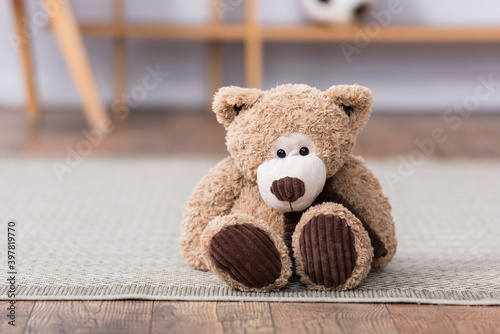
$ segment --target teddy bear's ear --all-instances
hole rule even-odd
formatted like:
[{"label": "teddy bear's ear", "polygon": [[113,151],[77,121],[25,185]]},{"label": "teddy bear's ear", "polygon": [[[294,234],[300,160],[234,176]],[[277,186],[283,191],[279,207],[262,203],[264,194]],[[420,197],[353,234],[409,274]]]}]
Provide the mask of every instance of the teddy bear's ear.
[{"label": "teddy bear's ear", "polygon": [[371,112],[372,94],[368,88],[357,85],[339,85],[330,87],[325,93],[328,99],[334,104],[341,108],[350,119],[351,128],[356,134],[363,129],[369,118]]},{"label": "teddy bear's ear", "polygon": [[221,87],[216,93],[213,100],[212,108],[216,116],[219,123],[223,124],[226,129],[236,117],[250,107],[262,96],[263,92],[258,89],[244,88],[233,86]]}]

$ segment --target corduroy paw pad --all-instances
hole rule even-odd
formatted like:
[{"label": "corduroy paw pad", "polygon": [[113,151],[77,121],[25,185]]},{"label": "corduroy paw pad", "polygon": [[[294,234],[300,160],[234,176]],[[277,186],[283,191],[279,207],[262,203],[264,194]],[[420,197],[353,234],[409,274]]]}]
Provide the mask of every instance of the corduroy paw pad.
[{"label": "corduroy paw pad", "polygon": [[251,288],[262,288],[275,282],[280,276],[282,265],[279,253],[277,249],[267,234],[261,230],[249,224],[242,224],[229,226],[224,228],[212,238],[210,248],[210,255],[216,266],[221,270],[225,271],[235,280]]},{"label": "corduroy paw pad", "polygon": [[356,263],[357,255],[354,246],[354,235],[345,220],[335,215],[325,215],[321,214],[313,218],[304,226],[300,240],[300,249],[304,264],[304,271],[314,284],[322,285],[328,288],[334,288],[345,283],[347,279],[351,276]]}]

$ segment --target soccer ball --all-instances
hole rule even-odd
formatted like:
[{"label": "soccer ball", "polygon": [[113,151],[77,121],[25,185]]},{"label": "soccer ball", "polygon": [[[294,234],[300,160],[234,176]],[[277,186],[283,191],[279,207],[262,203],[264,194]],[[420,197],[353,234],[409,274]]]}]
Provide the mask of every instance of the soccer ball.
[{"label": "soccer ball", "polygon": [[334,24],[338,25],[343,24],[350,24],[357,20],[362,15],[363,15],[372,4],[372,0],[302,0],[303,7],[308,18],[316,22],[326,24]]}]

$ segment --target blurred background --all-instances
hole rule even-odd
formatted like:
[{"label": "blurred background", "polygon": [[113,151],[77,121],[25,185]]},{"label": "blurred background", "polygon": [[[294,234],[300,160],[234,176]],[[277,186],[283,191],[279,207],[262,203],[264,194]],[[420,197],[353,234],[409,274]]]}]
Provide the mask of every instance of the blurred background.
[{"label": "blurred background", "polygon": [[[0,153],[7,154],[61,156],[86,138],[85,131],[98,127],[99,121],[109,116],[113,128],[92,149],[92,155],[138,154],[142,155],[191,154],[224,155],[224,132],[208,108],[216,85],[252,86],[268,89],[282,83],[304,83],[324,90],[335,84],[360,84],[370,88],[374,95],[372,121],[360,136],[356,153],[371,156],[391,156],[408,154],[419,147],[417,142],[430,138],[435,128],[443,128],[447,139],[437,144],[431,154],[438,157],[472,156],[477,157],[499,156],[500,148],[500,2],[488,0],[467,1],[395,0],[373,0],[354,22],[320,22],[306,12],[304,3],[320,6],[330,1],[283,0],[259,1],[255,7],[242,0],[222,0],[218,2],[206,0],[177,1],[169,0],[70,0],[24,1],[20,30],[16,30],[16,0],[0,2],[0,87]],[[31,57],[33,88],[38,111],[30,111],[23,63],[27,63],[20,49],[27,43]],[[86,102],[76,78],[89,75],[95,82],[99,103]],[[81,38],[86,59],[90,65],[90,74],[81,74],[86,68],[78,56],[78,44],[74,38]],[[70,31],[64,7],[68,5],[76,20],[77,34]],[[88,119],[92,108],[99,110],[102,103],[106,117],[94,112],[94,122]],[[344,15],[351,15],[365,2],[352,0],[353,6]],[[75,57],[73,68],[68,67],[68,57]],[[253,60],[255,68],[249,70],[249,58]]]}]

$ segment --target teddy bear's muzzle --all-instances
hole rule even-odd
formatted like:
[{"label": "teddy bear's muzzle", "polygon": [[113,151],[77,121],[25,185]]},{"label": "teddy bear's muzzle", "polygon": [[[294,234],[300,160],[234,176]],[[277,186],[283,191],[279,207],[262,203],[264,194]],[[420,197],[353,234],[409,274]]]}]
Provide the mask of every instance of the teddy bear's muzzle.
[{"label": "teddy bear's muzzle", "polygon": [[314,143],[308,135],[299,133],[293,133],[286,136],[281,136],[274,141],[271,150],[272,158],[262,163],[257,170],[257,184],[262,198],[267,205],[280,212],[302,211],[309,207],[322,190],[326,181],[326,164],[316,155]]},{"label": "teddy bear's muzzle", "polygon": [[275,195],[278,200],[283,201],[290,202],[294,202],[305,194],[305,185],[303,181],[298,178],[292,177],[287,177],[275,180],[270,188],[271,193]]}]

